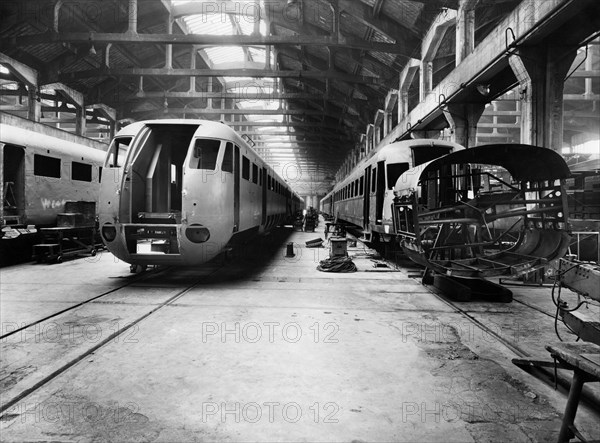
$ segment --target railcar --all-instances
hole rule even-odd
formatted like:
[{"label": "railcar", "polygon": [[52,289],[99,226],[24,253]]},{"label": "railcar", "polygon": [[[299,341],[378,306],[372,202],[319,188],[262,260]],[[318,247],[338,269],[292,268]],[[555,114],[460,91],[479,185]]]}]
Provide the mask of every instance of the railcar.
[{"label": "railcar", "polygon": [[401,249],[412,260],[442,275],[469,278],[484,278],[504,275],[517,276],[546,267],[550,261],[559,259],[567,251],[570,240],[567,196],[564,186],[565,179],[570,176],[569,168],[560,154],[550,149],[520,144],[496,144],[480,146],[452,153],[407,171],[398,178],[394,187],[393,219]]},{"label": "railcar", "polygon": [[393,188],[399,176],[409,169],[438,157],[465,148],[458,144],[440,140],[416,139],[396,142],[385,146],[375,151],[356,165],[347,177],[337,184],[332,191],[321,200],[320,209],[325,214],[336,218],[340,221],[356,226],[362,233],[366,241],[390,243],[396,235],[392,218]]},{"label": "railcar", "polygon": [[245,140],[225,124],[202,120],[155,120],[138,122],[129,125],[117,133],[109,148],[104,166],[99,209],[100,232],[106,247],[117,257],[134,266],[159,265],[199,265],[213,258],[236,241],[265,231],[280,224],[301,209],[301,199],[272,168],[267,165]]}]

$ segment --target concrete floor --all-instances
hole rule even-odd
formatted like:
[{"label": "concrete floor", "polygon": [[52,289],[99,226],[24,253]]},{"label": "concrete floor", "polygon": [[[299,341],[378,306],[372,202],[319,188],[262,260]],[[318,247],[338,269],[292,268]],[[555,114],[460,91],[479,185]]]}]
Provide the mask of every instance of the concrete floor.
[{"label": "concrete floor", "polygon": [[[137,276],[129,274],[128,264],[116,262],[110,254],[53,265],[24,265],[1,269],[2,334],[105,292],[110,294],[3,339],[0,379],[2,407],[9,405],[0,417],[1,441],[305,441],[357,442],[364,441],[556,441],[567,396],[514,366],[510,360],[516,356],[502,341],[480,328],[413,278],[409,278],[410,269],[374,269],[369,250],[359,247],[349,249],[360,272],[349,274],[320,273],[315,266],[328,255],[327,249],[306,249],[303,242],[322,236],[322,223],[318,233],[279,231],[238,253],[224,267],[218,262],[200,269],[170,269]],[[534,354],[543,352],[543,345],[555,341],[552,318],[515,302],[508,304],[476,302],[460,306],[503,338]],[[581,405],[576,422],[586,437],[600,439],[599,412]],[[516,288],[515,297],[547,308],[550,302],[548,289]],[[112,336],[201,278],[202,282],[172,303],[162,307],[120,335]],[[295,241],[295,258],[285,258],[286,242]]]}]

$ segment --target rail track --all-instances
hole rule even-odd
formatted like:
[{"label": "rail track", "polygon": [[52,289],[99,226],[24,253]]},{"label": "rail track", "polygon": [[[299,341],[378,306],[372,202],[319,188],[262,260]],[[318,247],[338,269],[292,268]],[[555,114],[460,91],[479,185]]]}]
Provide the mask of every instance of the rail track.
[{"label": "rail track", "polygon": [[[166,300],[153,307],[148,311],[138,316],[97,343],[81,352],[31,386],[21,391],[11,398],[4,401],[0,407],[0,413],[2,413],[47,384],[54,379],[85,358],[124,334],[138,324],[167,306],[175,302],[190,291],[206,281],[226,265],[222,264],[187,284]],[[157,268],[140,275],[124,284],[45,317],[30,323],[1,337],[3,339],[31,327],[63,316],[111,294],[114,294],[133,285],[168,272],[172,268]]]}]

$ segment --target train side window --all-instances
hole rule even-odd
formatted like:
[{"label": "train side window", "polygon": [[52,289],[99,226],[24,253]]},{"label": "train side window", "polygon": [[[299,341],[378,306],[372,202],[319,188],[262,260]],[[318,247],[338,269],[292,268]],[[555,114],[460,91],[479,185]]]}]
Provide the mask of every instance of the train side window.
[{"label": "train side window", "polygon": [[242,162],[242,177],[246,180],[250,180],[250,162],[248,158],[244,156],[242,156],[243,161]]},{"label": "train side window", "polygon": [[402,173],[406,172],[409,168],[409,163],[404,162],[402,163],[395,163],[387,165],[387,182],[388,180],[387,186],[389,190],[394,187],[398,179]]},{"label": "train side window", "polygon": [[99,173],[98,180],[100,184],[102,180],[102,174],[103,168],[101,165],[99,168]]},{"label": "train side window", "polygon": [[258,183],[258,169],[257,165],[253,163],[252,166],[252,180],[254,184]]},{"label": "train side window", "polygon": [[372,177],[371,192],[375,192],[376,190],[376,184],[377,168],[374,168],[372,173]]},{"label": "train side window", "polygon": [[263,171],[261,168],[259,171],[259,186],[263,186]]},{"label": "train side window", "polygon": [[229,142],[226,145],[223,158],[221,169],[224,172],[228,172],[233,173],[234,164],[233,163],[233,144]]},{"label": "train side window", "polygon": [[359,191],[359,195],[361,195],[361,197],[364,193],[364,177],[361,176],[360,179]]},{"label": "train side window", "polygon": [[221,142],[220,140],[210,139],[196,139],[194,146],[194,154],[190,162],[190,167],[192,168],[208,170],[214,170],[216,166],[217,158]]},{"label": "train side window", "polygon": [[57,178],[61,178],[61,162],[60,158],[56,158],[38,154],[34,154],[34,175],[41,176]]},{"label": "train side window", "polygon": [[71,169],[71,179],[80,181],[91,182],[92,180],[92,165],[73,161]]}]

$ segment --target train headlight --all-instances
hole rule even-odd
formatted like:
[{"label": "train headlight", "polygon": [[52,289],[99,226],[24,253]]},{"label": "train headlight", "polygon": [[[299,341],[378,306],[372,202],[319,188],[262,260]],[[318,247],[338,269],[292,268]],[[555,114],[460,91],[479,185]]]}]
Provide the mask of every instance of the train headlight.
[{"label": "train headlight", "polygon": [[202,243],[208,241],[210,237],[210,233],[208,229],[201,225],[197,224],[193,224],[186,228],[185,233],[188,240],[194,243]]},{"label": "train headlight", "polygon": [[108,242],[112,242],[116,237],[116,230],[115,226],[114,226],[107,224],[102,227],[101,233],[103,238]]}]

